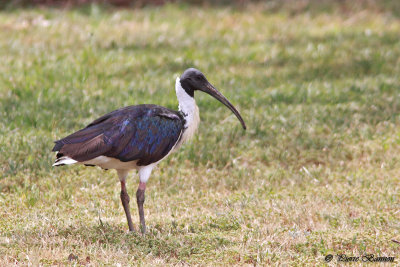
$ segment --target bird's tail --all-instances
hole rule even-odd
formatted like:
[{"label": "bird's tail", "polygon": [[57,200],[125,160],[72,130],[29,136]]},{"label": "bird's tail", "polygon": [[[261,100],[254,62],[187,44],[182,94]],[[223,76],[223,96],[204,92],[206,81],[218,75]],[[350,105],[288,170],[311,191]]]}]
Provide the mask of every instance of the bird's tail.
[{"label": "bird's tail", "polygon": [[73,164],[79,162],[67,156],[62,156],[57,158],[52,166],[60,166]]}]

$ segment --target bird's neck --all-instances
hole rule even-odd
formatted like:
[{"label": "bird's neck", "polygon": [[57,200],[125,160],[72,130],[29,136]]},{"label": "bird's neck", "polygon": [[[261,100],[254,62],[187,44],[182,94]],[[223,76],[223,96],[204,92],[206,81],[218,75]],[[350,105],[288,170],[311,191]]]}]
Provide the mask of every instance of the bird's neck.
[{"label": "bird's neck", "polygon": [[179,77],[176,80],[176,86],[175,84],[176,93],[179,103],[179,111],[183,114],[185,121],[185,126],[184,124],[185,130],[183,136],[183,141],[187,141],[190,137],[191,138],[197,129],[200,120],[199,115],[199,110],[196,104],[194,97],[191,96],[182,88]]}]

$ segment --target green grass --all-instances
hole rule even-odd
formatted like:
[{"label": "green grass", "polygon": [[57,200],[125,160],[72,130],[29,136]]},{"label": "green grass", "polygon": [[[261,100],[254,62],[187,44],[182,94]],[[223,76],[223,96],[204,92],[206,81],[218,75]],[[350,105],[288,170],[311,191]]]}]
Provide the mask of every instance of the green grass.
[{"label": "green grass", "polygon": [[[242,10],[168,5],[154,8],[107,11],[97,6],[72,10],[50,9],[18,9],[0,12],[0,240],[1,266],[14,263],[39,265],[66,264],[119,265],[258,265],[276,263],[296,265],[320,265],[326,254],[397,256],[400,248],[390,239],[399,239],[400,107],[400,21],[395,15],[370,9],[343,11],[336,6],[324,11],[294,13],[281,9],[272,12],[262,6],[250,6]],[[177,108],[174,80],[186,67],[198,67],[218,89],[239,109],[249,128],[245,133],[232,113],[215,100],[201,93],[196,94],[202,122],[194,140],[169,157],[154,170],[147,187],[145,209],[149,232],[143,237],[135,233],[127,234],[127,224],[119,196],[119,184],[116,172],[78,166],[51,168],[55,156],[51,152],[53,141],[81,128],[97,117],[122,106],[150,103]],[[136,173],[128,182],[134,224],[139,224],[134,198],[138,179]]]}]

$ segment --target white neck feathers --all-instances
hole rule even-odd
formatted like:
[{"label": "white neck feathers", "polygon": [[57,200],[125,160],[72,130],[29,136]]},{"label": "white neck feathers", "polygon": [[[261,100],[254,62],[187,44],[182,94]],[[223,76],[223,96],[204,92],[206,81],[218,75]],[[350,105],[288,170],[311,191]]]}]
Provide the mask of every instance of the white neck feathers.
[{"label": "white neck feathers", "polygon": [[183,114],[185,121],[186,121],[184,127],[186,128],[184,131],[181,139],[182,141],[181,143],[185,142],[191,138],[194,134],[198,127],[200,121],[199,114],[199,110],[197,106],[194,98],[186,93],[186,91],[182,88],[179,77],[177,77],[175,87],[176,93],[179,104],[179,109]]}]

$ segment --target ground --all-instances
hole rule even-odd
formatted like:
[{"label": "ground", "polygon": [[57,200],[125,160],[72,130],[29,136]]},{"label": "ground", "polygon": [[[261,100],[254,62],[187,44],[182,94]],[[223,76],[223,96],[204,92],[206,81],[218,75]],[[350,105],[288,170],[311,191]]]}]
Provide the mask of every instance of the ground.
[{"label": "ground", "polygon": [[[345,9],[338,6],[297,10],[255,5],[239,9],[219,6],[196,7],[173,5],[133,10],[110,10],[95,5],[84,8],[66,9],[13,9],[0,12],[0,240],[1,266],[17,263],[23,265],[149,265],[267,265],[273,263],[310,266],[323,264],[327,254],[398,256],[400,246],[391,239],[400,240],[399,174],[400,170],[400,21],[396,13],[372,8]],[[177,108],[174,86],[175,79],[185,68],[194,66],[202,70],[208,78],[240,111],[249,129],[244,131],[232,113],[210,96],[199,93],[195,94],[202,120],[196,137],[157,167],[148,182],[145,206],[148,234],[127,233],[127,223],[120,200],[120,186],[115,172],[80,166],[50,167],[56,156],[51,152],[53,141],[79,129],[103,114],[123,106],[150,103]],[[127,182],[135,226],[139,221],[135,200],[138,177],[133,171]]]}]

